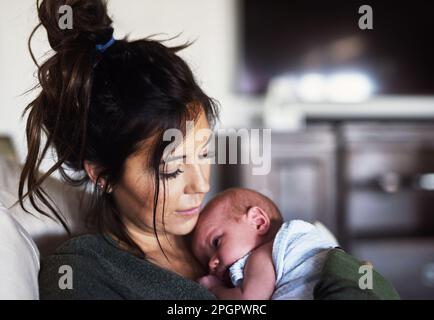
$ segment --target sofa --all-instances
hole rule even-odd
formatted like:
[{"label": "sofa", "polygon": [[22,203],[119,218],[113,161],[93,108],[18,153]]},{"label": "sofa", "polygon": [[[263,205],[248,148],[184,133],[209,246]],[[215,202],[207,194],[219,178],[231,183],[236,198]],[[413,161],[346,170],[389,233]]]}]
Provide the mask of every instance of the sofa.
[{"label": "sofa", "polygon": [[[71,232],[69,235],[61,224],[55,220],[41,214],[32,207],[29,200],[25,200],[25,207],[30,213],[25,212],[17,202],[18,198],[18,189],[21,165],[14,161],[0,155],[0,285],[0,299],[38,299],[38,277],[40,257],[51,253],[63,242],[69,238],[87,232],[85,220],[88,213],[88,206],[90,198],[89,193],[83,188],[70,186],[53,177],[46,180],[44,184],[44,189],[51,197],[64,217]],[[50,212],[47,208],[42,205],[43,211]]]}]

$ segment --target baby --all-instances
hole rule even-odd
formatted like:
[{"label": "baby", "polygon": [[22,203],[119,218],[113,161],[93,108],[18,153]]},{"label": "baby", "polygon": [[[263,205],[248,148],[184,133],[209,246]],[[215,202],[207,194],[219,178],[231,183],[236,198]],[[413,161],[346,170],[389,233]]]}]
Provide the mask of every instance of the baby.
[{"label": "baby", "polygon": [[338,246],[335,239],[331,235],[309,223],[299,220],[283,222],[277,206],[267,197],[250,189],[235,188],[224,191],[211,200],[201,212],[193,237],[192,246],[193,252],[202,264],[208,266],[211,275],[200,278],[199,283],[206,287],[220,299],[313,299],[313,292],[329,250]]}]

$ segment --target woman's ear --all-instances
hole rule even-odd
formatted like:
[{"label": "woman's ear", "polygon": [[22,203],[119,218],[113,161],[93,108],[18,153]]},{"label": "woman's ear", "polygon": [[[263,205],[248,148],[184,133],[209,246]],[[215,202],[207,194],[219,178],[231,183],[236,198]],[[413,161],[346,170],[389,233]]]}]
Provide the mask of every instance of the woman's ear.
[{"label": "woman's ear", "polygon": [[[84,160],[84,169],[92,182],[95,183],[97,178],[101,171],[100,167],[94,163],[87,160]],[[105,178],[104,177],[100,177],[98,183],[100,190],[104,190],[105,187],[107,182]],[[106,190],[108,190],[105,192],[109,193],[113,192],[113,188],[109,185]]]},{"label": "woman's ear", "polygon": [[248,208],[247,214],[247,218],[249,222],[253,224],[260,235],[262,235],[266,234],[269,229],[270,225],[270,219],[268,215],[262,208],[255,206]]},{"label": "woman's ear", "polygon": [[[93,183],[96,183],[96,180],[101,171],[101,168],[96,164],[85,159],[84,164],[84,168],[89,177]],[[98,182],[100,185],[101,183],[101,188],[103,189],[107,182],[105,178],[101,176]],[[112,189],[110,185],[107,192],[111,193],[113,189]]]},{"label": "woman's ear", "polygon": [[[84,168],[87,174],[93,183],[95,183],[100,171],[99,167],[94,163],[87,160],[85,160],[84,163]],[[100,178],[101,182],[105,183],[104,178]]]}]

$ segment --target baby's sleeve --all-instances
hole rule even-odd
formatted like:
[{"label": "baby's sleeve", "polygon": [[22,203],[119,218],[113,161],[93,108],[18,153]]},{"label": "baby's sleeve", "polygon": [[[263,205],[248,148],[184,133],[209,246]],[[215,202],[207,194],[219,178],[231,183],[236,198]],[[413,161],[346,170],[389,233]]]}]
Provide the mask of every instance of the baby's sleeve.
[{"label": "baby's sleeve", "polygon": [[250,251],[249,253],[244,256],[235,262],[229,269],[229,273],[231,281],[235,288],[241,286],[244,275],[244,268],[247,261],[251,253]]}]

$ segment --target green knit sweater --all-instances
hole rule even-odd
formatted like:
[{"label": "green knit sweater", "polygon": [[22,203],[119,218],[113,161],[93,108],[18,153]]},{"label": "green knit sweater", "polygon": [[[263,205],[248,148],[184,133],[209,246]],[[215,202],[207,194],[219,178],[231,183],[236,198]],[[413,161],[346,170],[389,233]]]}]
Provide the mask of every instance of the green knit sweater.
[{"label": "green knit sweater", "polygon": [[[41,268],[39,276],[40,299],[130,299],[187,300],[216,299],[213,295],[196,282],[186,279],[171,271],[163,269],[148,261],[137,257],[128,252],[118,248],[114,240],[107,236],[101,235],[85,235],[70,240],[60,247],[53,255],[41,259]],[[73,289],[61,289],[58,282],[65,273],[59,273],[59,269],[63,264],[72,267]]]},{"label": "green knit sweater", "polygon": [[334,249],[329,252],[324,265],[320,279],[314,290],[314,298],[318,300],[395,300],[400,299],[398,294],[390,282],[389,282],[380,274],[376,270],[372,269],[372,287],[363,289],[359,288],[359,280],[366,272],[359,273],[359,268],[364,264],[341,249]]},{"label": "green knit sweater", "polygon": [[[191,300],[216,299],[213,295],[197,283],[184,278],[173,272],[159,267],[154,264],[139,258],[119,248],[112,238],[102,235],[85,235],[70,240],[60,247],[56,253],[41,260],[41,268],[39,276],[40,299],[126,299]],[[363,290],[359,288],[359,267],[363,264],[339,249],[332,249],[328,256],[320,279],[314,291],[314,298],[321,300],[358,299],[400,299],[393,286],[377,272],[373,271],[373,288]],[[61,266],[71,266],[73,289],[61,289],[59,285],[64,275]]]}]

